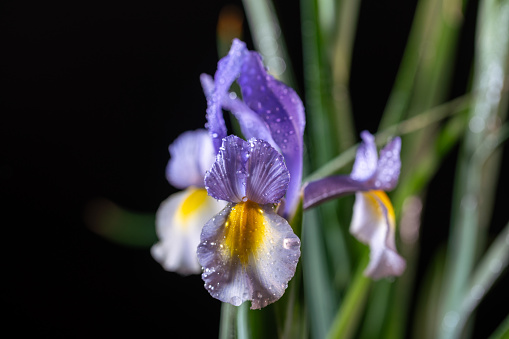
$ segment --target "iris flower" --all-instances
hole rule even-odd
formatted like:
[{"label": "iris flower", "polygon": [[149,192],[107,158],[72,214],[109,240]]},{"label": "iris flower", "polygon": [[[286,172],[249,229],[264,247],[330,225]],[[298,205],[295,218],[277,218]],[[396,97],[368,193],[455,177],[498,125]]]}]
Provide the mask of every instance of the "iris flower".
[{"label": "iris flower", "polygon": [[300,254],[300,241],[286,220],[275,212],[275,205],[284,197],[290,182],[290,175],[282,155],[275,150],[267,141],[252,139],[247,142],[233,135],[224,138],[215,162],[205,177],[205,186],[209,195],[216,199],[227,201],[227,206],[204,225],[197,253],[199,261],[204,270],[202,276],[206,288],[213,297],[237,306],[248,300],[252,300],[251,309],[259,309],[277,300],[283,295],[289,280],[293,277]]},{"label": "iris flower", "polygon": [[[305,124],[304,108],[298,95],[289,87],[272,77],[264,68],[261,57],[257,52],[248,51],[244,43],[239,40],[235,39],[228,54],[219,61],[217,70],[213,78],[202,73],[201,80],[207,99],[207,126],[213,141],[214,149],[218,151],[227,132],[222,109],[230,110],[237,119],[245,139],[255,138],[267,141],[272,147],[281,152],[290,175],[290,180],[282,215],[286,217],[292,216],[298,204],[300,193],[302,174],[303,142],[303,135]],[[240,87],[243,99],[238,98],[235,93],[228,92],[235,79]]]},{"label": "iris flower", "polygon": [[204,186],[204,175],[214,162],[215,154],[212,142],[207,131],[203,130],[188,131],[179,136],[168,148],[171,156],[166,171],[167,178],[171,185],[184,190],[172,195],[162,202],[156,214],[156,229],[159,240],[151,249],[152,256],[168,271],[173,271],[184,275],[201,273],[201,267],[197,261],[196,249],[200,241],[201,230],[208,220],[225,206],[224,202],[219,202],[208,196]]},{"label": "iris flower", "polygon": [[349,176],[333,176],[307,183],[304,188],[304,208],[309,208],[328,200],[352,193],[356,196],[350,232],[360,241],[370,246],[370,261],[364,273],[365,275],[375,279],[391,276],[397,276],[402,274],[406,265],[405,260],[397,253],[395,245],[395,216],[393,207],[385,191],[391,190],[396,186],[399,176],[401,164],[399,156],[401,145],[400,137],[394,138],[381,150],[379,159],[374,138],[369,132],[365,131],[360,134],[363,140],[357,151],[356,157],[352,172]]}]

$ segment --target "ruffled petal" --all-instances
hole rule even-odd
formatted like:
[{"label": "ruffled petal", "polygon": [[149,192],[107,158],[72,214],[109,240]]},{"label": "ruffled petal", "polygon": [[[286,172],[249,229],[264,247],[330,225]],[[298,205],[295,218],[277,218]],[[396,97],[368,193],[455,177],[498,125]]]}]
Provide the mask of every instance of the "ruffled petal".
[{"label": "ruffled petal", "polygon": [[246,198],[260,204],[277,203],[283,198],[287,190],[290,180],[290,176],[285,164],[283,157],[267,142],[262,140],[250,140],[250,154],[247,165],[248,173],[246,192]]},{"label": "ruffled petal", "polygon": [[370,179],[375,173],[377,168],[378,159],[377,150],[375,142],[374,136],[367,131],[361,132],[361,137],[363,141],[360,145],[357,151],[355,160],[352,171],[350,175],[354,180],[363,181]]},{"label": "ruffled petal", "polygon": [[340,176],[333,176],[306,183],[303,189],[304,192],[303,207],[305,209],[311,208],[326,201],[359,191],[364,189],[364,182],[356,181],[345,175]]},{"label": "ruffled petal", "polygon": [[204,270],[202,276],[206,288],[212,296],[222,301],[238,306],[248,300],[252,300],[251,309],[259,309],[278,300],[283,294],[288,285],[288,281],[293,277],[300,254],[300,241],[286,220],[275,213],[272,204],[261,205],[248,201],[237,204],[230,204],[222,211],[207,223],[203,229],[200,244],[197,251],[199,260]]},{"label": "ruffled petal", "polygon": [[233,135],[231,135],[223,139],[223,142],[215,161],[210,171],[205,174],[205,186],[210,196],[216,199],[232,202],[240,202],[246,195],[246,182],[248,174],[246,166],[247,160],[249,156],[249,144],[243,140]]},{"label": "ruffled petal", "polygon": [[395,245],[395,218],[392,205],[386,194],[382,191],[356,192],[356,197],[350,231],[360,241],[370,246],[370,261],[368,266],[364,272],[365,275],[375,279],[392,276],[398,276],[402,274],[406,266],[405,260],[397,253]]},{"label": "ruffled petal", "polygon": [[196,254],[196,249],[199,243],[201,231],[206,222],[217,213],[225,206],[225,202],[219,202],[208,196],[205,190],[191,187],[183,191],[179,192],[172,195],[162,202],[156,214],[156,230],[159,240],[151,249],[152,256],[163,266],[165,270],[179,273],[183,275],[193,274],[197,274],[201,272],[201,267],[198,262]]},{"label": "ruffled petal", "polygon": [[[278,150],[279,148],[273,139],[270,130],[268,126],[262,118],[248,107],[245,103],[236,97],[231,97],[236,93],[229,93],[231,94],[222,96],[222,104],[223,108],[230,111],[235,116],[239,123],[242,133],[247,140],[252,138],[265,140],[271,144],[271,146]],[[203,73],[200,77],[203,89],[207,96],[211,95],[214,89],[214,82],[211,76]]]},{"label": "ruffled petal", "polygon": [[191,186],[204,187],[203,179],[206,172],[214,163],[215,155],[213,148],[212,143],[207,131],[203,129],[192,131],[188,131],[181,134],[169,147],[169,151],[171,157],[166,168],[166,176],[168,181],[175,187],[181,189]]},{"label": "ruffled petal", "polygon": [[305,125],[304,109],[301,101],[297,94],[289,87],[275,79],[266,72],[259,54],[255,52],[248,52],[245,56],[238,82],[241,87],[243,98],[247,105],[267,122],[274,140],[279,147],[285,159],[291,178],[287,194],[285,213],[287,215],[292,213],[296,206],[299,198],[302,174],[303,144],[303,133]]}]

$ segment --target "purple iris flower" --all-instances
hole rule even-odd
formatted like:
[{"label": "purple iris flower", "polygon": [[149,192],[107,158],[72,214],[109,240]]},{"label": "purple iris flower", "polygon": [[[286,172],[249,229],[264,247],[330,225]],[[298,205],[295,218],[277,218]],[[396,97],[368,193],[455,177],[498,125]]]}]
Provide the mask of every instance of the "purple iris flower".
[{"label": "purple iris flower", "polygon": [[252,301],[251,309],[259,309],[280,299],[295,271],[300,255],[300,241],[286,220],[275,212],[276,204],[284,197],[290,182],[290,176],[282,156],[267,142],[263,140],[251,139],[247,142],[233,135],[224,138],[215,162],[205,177],[205,187],[211,197],[228,202],[227,206],[204,225],[197,252],[199,261],[203,269],[202,277],[206,288],[212,296],[222,301],[238,306],[248,299]]},{"label": "purple iris flower", "polygon": [[376,145],[373,137],[369,132],[365,131],[360,134],[363,140],[357,151],[356,158],[351,174],[334,176],[307,183],[304,187],[304,208],[310,208],[331,199],[355,192],[356,198],[350,232],[357,237],[360,241],[369,245],[371,251],[369,264],[365,271],[366,275],[376,279],[384,277],[402,275],[406,265],[404,259],[397,253],[395,245],[395,216],[393,207],[388,197],[384,191],[391,190],[396,186],[399,177],[401,164],[399,155],[401,146],[401,141],[399,137],[394,138],[382,149],[378,158]]},{"label": "purple iris flower", "polygon": [[[232,44],[229,54],[219,61],[217,70],[213,79],[204,73],[200,78],[207,98],[207,127],[212,138],[215,149],[219,150],[223,138],[227,136],[227,132],[222,110],[230,110],[238,120],[244,135],[246,139],[255,138],[267,141],[284,156],[285,162],[290,174],[290,178],[283,215],[287,217],[293,215],[299,199],[302,175],[303,135],[305,124],[304,108],[298,95],[289,87],[269,75],[263,65],[261,57],[257,52],[248,51],[244,43],[239,40],[235,39]],[[233,93],[229,93],[229,88],[236,79],[242,91],[242,101]]]}]

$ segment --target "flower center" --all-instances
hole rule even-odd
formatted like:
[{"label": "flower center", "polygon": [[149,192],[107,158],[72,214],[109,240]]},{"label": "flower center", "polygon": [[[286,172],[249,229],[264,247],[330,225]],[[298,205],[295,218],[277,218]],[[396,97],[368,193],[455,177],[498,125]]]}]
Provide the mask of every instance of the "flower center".
[{"label": "flower center", "polygon": [[196,188],[192,187],[187,189],[190,191],[188,196],[183,200],[180,206],[178,213],[178,217],[184,222],[203,205],[207,197],[207,193],[206,189],[202,188]]},{"label": "flower center", "polygon": [[248,264],[249,254],[255,254],[262,243],[265,232],[265,223],[264,212],[257,203],[249,200],[236,204],[232,209],[225,224],[224,236],[226,248],[232,258],[234,256],[239,258],[240,262],[244,265]]}]

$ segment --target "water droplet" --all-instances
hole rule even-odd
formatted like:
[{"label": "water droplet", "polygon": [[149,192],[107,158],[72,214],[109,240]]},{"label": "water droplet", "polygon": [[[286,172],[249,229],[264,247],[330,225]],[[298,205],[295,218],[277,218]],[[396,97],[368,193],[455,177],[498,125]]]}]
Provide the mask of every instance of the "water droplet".
[{"label": "water droplet", "polygon": [[297,246],[300,246],[300,240],[297,238],[285,238],[283,241],[283,247],[286,249],[290,249]]}]

